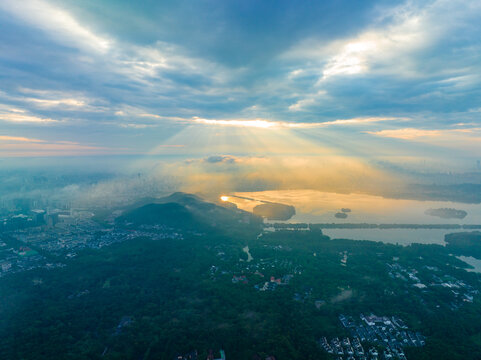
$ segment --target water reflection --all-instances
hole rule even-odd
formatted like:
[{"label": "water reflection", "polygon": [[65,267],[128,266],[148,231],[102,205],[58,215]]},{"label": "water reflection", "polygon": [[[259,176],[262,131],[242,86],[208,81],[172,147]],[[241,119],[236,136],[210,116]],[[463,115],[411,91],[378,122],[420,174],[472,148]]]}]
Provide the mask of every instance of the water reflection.
[{"label": "water reflection", "polygon": [[[247,192],[233,193],[229,200],[234,203],[240,208],[251,212],[253,207],[264,201],[280,203],[295,206],[297,214],[288,221],[293,222],[336,223],[359,223],[363,222],[380,224],[382,223],[419,224],[481,224],[481,206],[477,204],[469,204],[441,201],[424,201],[400,199],[390,199],[371,195],[354,193],[350,194],[342,194],[309,190],[281,190],[277,191]],[[469,214],[463,219],[447,219],[426,215],[425,211],[431,208],[452,208],[464,210]],[[334,217],[343,208],[352,210],[345,219]]]},{"label": "water reflection", "polygon": [[[273,202],[295,206],[296,214],[287,223],[337,223],[407,224],[481,224],[481,204],[469,204],[441,201],[424,201],[401,199],[392,199],[364,194],[342,194],[309,190],[280,190],[278,191],[246,192],[238,192],[230,195],[229,201],[234,203],[243,210],[251,211],[255,206],[265,202]],[[387,243],[407,245],[411,243],[438,244],[444,245],[444,235],[463,230],[435,229],[325,229],[324,233],[332,238],[338,238],[381,241]],[[467,211],[467,216],[463,219],[445,219],[425,214],[426,209],[451,208]],[[343,210],[350,209],[346,212],[347,218],[342,218],[335,215]]]}]

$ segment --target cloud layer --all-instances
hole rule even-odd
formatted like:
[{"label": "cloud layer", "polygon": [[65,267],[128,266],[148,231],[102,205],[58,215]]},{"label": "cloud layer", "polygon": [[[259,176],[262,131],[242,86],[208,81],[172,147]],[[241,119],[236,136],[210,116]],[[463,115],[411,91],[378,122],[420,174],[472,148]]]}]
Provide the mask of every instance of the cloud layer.
[{"label": "cloud layer", "polygon": [[[140,154],[188,152],[201,148],[212,155],[246,152],[256,148],[261,156],[266,147],[259,146],[263,141],[278,146],[287,141],[299,144],[304,151],[362,156],[368,159],[377,155],[411,156],[420,150],[428,154],[465,154],[469,150],[473,157],[481,156],[479,142],[481,82],[481,6],[479,1],[465,0],[458,2],[443,0],[393,2],[381,0],[372,2],[344,1],[298,5],[290,1],[244,1],[240,3],[209,0],[196,3],[181,1],[135,6],[129,1],[111,1],[3,0],[0,4],[0,75],[0,125],[3,156],[32,154],[37,150],[49,155],[123,153]],[[235,128],[242,141],[230,141],[228,133],[218,128]],[[300,151],[289,145],[285,150]],[[209,147],[222,142],[222,148]],[[36,142],[18,139],[43,139]]]}]

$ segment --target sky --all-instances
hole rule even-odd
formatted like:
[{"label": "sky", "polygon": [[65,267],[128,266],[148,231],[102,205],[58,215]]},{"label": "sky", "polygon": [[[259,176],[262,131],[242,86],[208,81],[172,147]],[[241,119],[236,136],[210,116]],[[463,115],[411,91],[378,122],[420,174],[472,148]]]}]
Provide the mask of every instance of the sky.
[{"label": "sky", "polygon": [[371,160],[424,164],[475,167],[475,160],[481,157],[481,2],[476,0],[452,1],[320,1],[250,0],[150,1],[135,2],[124,0],[1,0],[0,5],[0,157],[132,155],[188,155],[200,157],[206,166],[240,163],[258,169],[269,156],[282,158],[269,163],[271,167],[291,159],[297,170],[322,158],[328,169],[349,168],[354,172],[364,168]]}]

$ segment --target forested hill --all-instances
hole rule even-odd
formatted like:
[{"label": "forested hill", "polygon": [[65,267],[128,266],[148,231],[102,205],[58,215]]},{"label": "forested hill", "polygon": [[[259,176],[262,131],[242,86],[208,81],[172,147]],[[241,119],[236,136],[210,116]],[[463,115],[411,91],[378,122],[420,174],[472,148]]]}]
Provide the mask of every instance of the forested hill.
[{"label": "forested hill", "polygon": [[233,230],[238,227],[247,228],[258,231],[262,223],[262,219],[254,214],[235,208],[221,206],[216,204],[207,202],[194,195],[178,192],[166,197],[153,200],[154,202],[147,204],[143,204],[139,207],[135,207],[122,216],[117,219],[117,224],[123,226],[159,225],[182,230],[190,230],[203,231],[215,229],[228,229]]},{"label": "forested hill", "polygon": [[137,208],[129,212],[124,216],[117,219],[117,223],[131,224],[135,226],[146,225],[161,225],[174,228],[193,229],[203,228],[205,226],[200,221],[196,219],[192,213],[185,206],[175,203],[156,204],[152,203]]}]

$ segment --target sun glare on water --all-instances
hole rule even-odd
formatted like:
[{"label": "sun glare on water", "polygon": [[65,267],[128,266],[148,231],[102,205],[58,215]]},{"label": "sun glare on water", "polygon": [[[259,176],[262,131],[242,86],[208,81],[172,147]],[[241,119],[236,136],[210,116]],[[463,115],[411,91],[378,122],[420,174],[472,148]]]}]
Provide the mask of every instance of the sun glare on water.
[{"label": "sun glare on water", "polygon": [[224,201],[225,202],[229,200],[229,197],[227,196],[222,196],[220,197],[221,201]]}]

